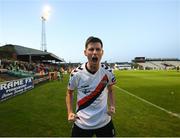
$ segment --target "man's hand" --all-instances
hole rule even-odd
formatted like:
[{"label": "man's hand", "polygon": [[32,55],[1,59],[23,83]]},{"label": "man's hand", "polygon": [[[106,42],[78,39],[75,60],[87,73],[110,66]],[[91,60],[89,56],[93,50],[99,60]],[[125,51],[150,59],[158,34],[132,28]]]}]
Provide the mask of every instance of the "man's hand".
[{"label": "man's hand", "polygon": [[115,107],[114,106],[110,106],[110,107],[107,113],[109,114],[107,115],[113,116],[111,115],[115,114]]},{"label": "man's hand", "polygon": [[69,113],[68,117],[68,121],[73,122],[75,122],[78,117],[77,115],[73,113]]}]

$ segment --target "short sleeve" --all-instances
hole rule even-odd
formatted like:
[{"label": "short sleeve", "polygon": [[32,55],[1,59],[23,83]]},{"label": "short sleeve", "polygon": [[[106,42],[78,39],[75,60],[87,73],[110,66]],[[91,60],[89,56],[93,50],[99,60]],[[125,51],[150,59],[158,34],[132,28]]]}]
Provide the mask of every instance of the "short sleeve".
[{"label": "short sleeve", "polygon": [[68,88],[69,90],[73,90],[76,89],[77,85],[77,79],[78,81],[77,76],[78,75],[73,73],[73,71],[70,75],[69,81],[68,84]]},{"label": "short sleeve", "polygon": [[114,85],[116,82],[116,78],[111,69],[109,69],[108,72],[108,78],[109,80],[108,85]]}]

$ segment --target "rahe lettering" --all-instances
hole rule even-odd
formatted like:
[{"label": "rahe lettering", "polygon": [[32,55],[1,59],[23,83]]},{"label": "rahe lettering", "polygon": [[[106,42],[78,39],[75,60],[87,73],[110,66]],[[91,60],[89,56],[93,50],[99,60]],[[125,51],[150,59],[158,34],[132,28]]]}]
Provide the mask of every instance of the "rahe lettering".
[{"label": "rahe lettering", "polygon": [[0,90],[6,89],[4,90],[8,89],[18,86],[23,85],[23,80],[22,79],[20,80],[12,81],[5,84],[0,84]]}]

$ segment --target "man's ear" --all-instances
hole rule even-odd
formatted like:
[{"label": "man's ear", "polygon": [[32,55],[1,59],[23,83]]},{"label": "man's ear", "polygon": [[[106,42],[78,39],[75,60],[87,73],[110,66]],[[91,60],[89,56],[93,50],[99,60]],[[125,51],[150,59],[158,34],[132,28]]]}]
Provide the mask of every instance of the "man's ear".
[{"label": "man's ear", "polygon": [[102,57],[104,54],[104,50],[102,48]]},{"label": "man's ear", "polygon": [[87,56],[86,52],[86,48],[84,51],[84,55]]}]

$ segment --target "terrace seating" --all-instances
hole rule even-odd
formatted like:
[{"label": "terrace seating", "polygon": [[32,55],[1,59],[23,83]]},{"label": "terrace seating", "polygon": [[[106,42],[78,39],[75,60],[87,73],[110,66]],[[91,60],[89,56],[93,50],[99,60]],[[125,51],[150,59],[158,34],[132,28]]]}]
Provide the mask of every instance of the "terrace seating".
[{"label": "terrace seating", "polygon": [[19,70],[21,71],[9,70],[8,73],[10,75],[21,78],[28,77],[33,77],[33,74],[30,72]]},{"label": "terrace seating", "polygon": [[1,69],[0,67],[0,73],[7,73],[9,71],[6,69]]},{"label": "terrace seating", "polygon": [[137,63],[145,69],[147,68],[152,69],[157,69],[158,67],[158,66],[153,64],[150,62],[147,62],[143,63]]}]

